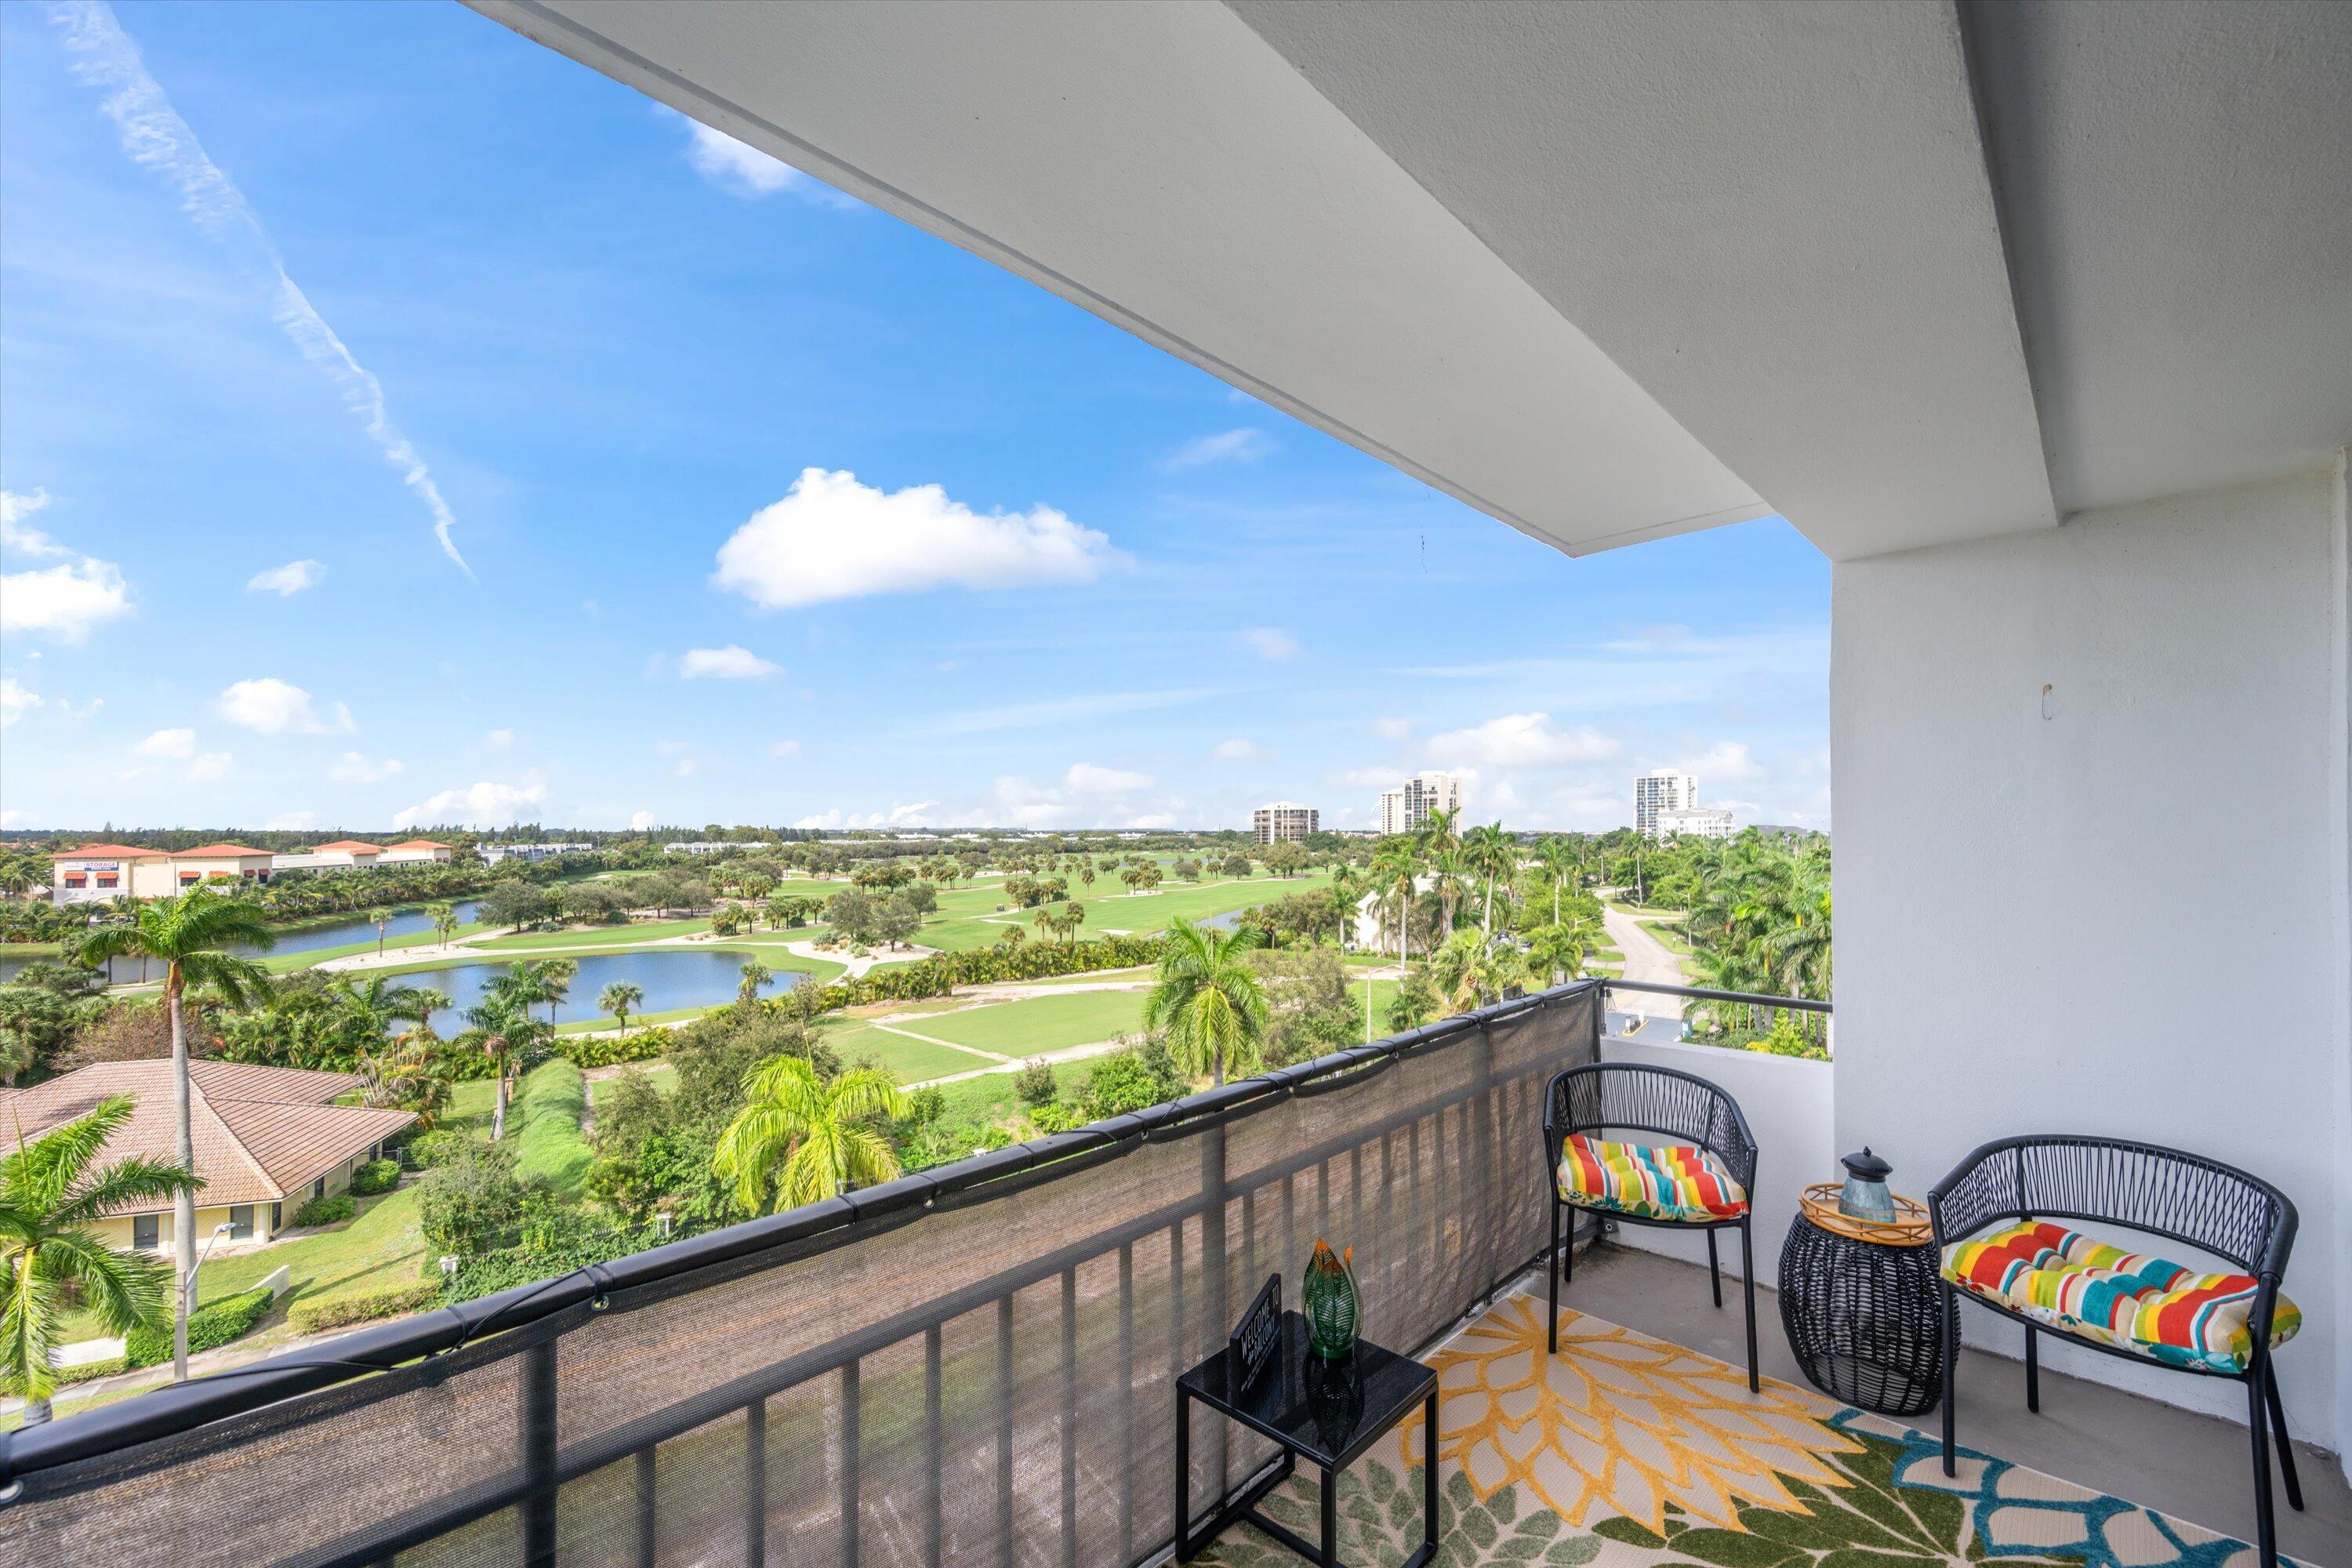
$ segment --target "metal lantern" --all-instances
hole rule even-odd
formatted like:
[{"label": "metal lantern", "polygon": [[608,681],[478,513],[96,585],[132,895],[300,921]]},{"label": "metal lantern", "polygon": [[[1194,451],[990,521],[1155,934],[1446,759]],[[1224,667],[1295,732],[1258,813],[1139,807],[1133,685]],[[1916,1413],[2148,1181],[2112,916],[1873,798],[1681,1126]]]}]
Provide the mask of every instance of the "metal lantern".
[{"label": "metal lantern", "polygon": [[1891,1225],[1896,1221],[1896,1207],[1886,1180],[1893,1170],[1888,1161],[1874,1155],[1867,1145],[1858,1153],[1845,1155],[1841,1159],[1847,1173],[1837,1205],[1842,1214],[1852,1218]]}]

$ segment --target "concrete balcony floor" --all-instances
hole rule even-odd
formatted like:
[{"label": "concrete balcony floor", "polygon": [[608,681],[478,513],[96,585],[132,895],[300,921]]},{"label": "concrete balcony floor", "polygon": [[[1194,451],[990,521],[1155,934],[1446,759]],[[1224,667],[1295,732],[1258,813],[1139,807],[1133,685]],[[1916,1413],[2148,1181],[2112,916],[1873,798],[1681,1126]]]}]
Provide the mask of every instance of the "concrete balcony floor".
[{"label": "concrete balcony floor", "polygon": [[[1958,1435],[1962,1445],[2250,1542],[2255,1531],[2249,1436],[2244,1426],[2042,1368],[2041,1414],[2027,1412],[2022,1363],[1964,1347],[1959,1374]],[[1580,1254],[1561,1304],[1737,1365],[1745,1365],[1744,1321],[1737,1283],[1727,1269],[1724,1310],[1712,1308],[1705,1268],[1628,1247],[1603,1243]],[[2297,1514],[2275,1493],[2280,1551],[2311,1563],[2352,1564],[2352,1494],[2336,1457],[2300,1442],[2295,1446],[2306,1510]],[[1760,1283],[1757,1293],[1759,1371],[1807,1389],[1780,1326],[1777,1294]],[[1933,1411],[1912,1423],[1931,1436],[1939,1431],[1939,1415]],[[1544,1284],[1539,1274],[1520,1283],[1540,1301]],[[2284,1373],[2294,1374],[2290,1352]]]}]

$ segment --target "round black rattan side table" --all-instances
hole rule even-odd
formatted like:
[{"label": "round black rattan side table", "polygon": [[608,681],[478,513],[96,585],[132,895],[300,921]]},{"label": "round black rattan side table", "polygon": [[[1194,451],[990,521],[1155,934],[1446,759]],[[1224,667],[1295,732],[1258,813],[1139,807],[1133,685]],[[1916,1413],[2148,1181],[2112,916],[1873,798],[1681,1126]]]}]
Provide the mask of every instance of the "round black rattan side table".
[{"label": "round black rattan side table", "polygon": [[1914,1416],[1935,1408],[1943,1394],[1938,1321],[1941,1305],[1935,1248],[1923,1208],[1906,1199],[1898,1199],[1904,1216],[1891,1226],[1853,1221],[1837,1213],[1835,1184],[1809,1188],[1782,1247],[1778,1291],[1784,1329],[1799,1365],[1815,1386],[1847,1404],[1889,1416]]}]

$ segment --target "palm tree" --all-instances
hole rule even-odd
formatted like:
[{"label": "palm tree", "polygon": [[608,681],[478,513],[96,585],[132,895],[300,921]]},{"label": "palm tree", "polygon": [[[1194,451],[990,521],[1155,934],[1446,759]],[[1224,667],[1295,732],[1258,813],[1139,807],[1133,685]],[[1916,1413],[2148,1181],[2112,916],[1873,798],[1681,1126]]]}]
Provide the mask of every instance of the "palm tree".
[{"label": "palm tree", "polygon": [[550,1007],[550,1024],[555,1022],[557,1006],[568,997],[569,984],[578,973],[579,961],[568,958],[556,958],[540,962],[534,966],[538,975],[540,996]]},{"label": "palm tree", "polygon": [[1227,934],[1177,919],[1169,926],[1154,984],[1145,1001],[1144,1022],[1148,1030],[1165,1031],[1178,1066],[1194,1078],[1207,1072],[1214,1085],[1223,1085],[1229,1067],[1239,1072],[1258,1065],[1269,1011],[1261,979],[1244,957],[1261,943],[1259,929],[1244,925]]},{"label": "palm tree", "polygon": [[1537,847],[1537,856],[1543,871],[1551,879],[1553,889],[1553,925],[1559,923],[1561,915],[1560,898],[1562,885],[1580,860],[1564,838],[1555,835],[1544,837]]},{"label": "palm tree", "polygon": [[454,908],[450,903],[445,901],[430,904],[426,911],[441,945],[446,947],[456,926],[459,922]]},{"label": "palm tree", "polygon": [[1335,915],[1337,941],[1343,949],[1347,945],[1349,923],[1366,890],[1365,879],[1351,867],[1343,863],[1335,868],[1327,890]]},{"label": "palm tree", "polygon": [[1485,879],[1484,904],[1481,927],[1482,935],[1491,939],[1494,889],[1497,877],[1507,879],[1516,868],[1517,859],[1517,846],[1497,823],[1473,827],[1464,839],[1464,856],[1466,868]]},{"label": "palm tree", "polygon": [[191,1194],[201,1184],[188,1167],[133,1157],[100,1166],[108,1141],[132,1115],[132,1100],[117,1095],[28,1144],[19,1130],[16,1151],[0,1160],[0,1269],[5,1269],[5,1308],[0,1308],[0,1378],[26,1401],[23,1424],[28,1426],[47,1421],[55,1379],[49,1353],[68,1310],[67,1289],[73,1288],[110,1333],[121,1334],[161,1321],[170,1289],[169,1272],[160,1261],[113,1249],[90,1226],[119,1208]]},{"label": "palm tree", "polygon": [[1413,846],[1409,840],[1399,838],[1388,840],[1374,855],[1370,869],[1370,884],[1384,904],[1392,904],[1396,913],[1400,941],[1400,964],[1409,963],[1410,922],[1419,868]]},{"label": "palm tree", "polygon": [[[132,920],[95,929],[80,942],[76,958],[86,966],[102,966],[118,954],[156,959],[165,965],[164,988],[173,1068],[174,1164],[183,1171],[194,1171],[194,1160],[184,995],[189,984],[207,985],[233,1005],[243,1005],[256,994],[267,994],[270,986],[266,973],[253,962],[219,950],[234,943],[267,950],[276,938],[257,909],[199,885],[171,899],[156,899],[140,906]],[[192,1188],[174,1195],[174,1381],[185,1381],[188,1283],[195,1267],[194,1209]]]},{"label": "palm tree", "polygon": [[597,1005],[601,1013],[615,1016],[621,1033],[626,1034],[628,1015],[644,1001],[643,988],[630,982],[614,982],[604,986],[599,994]]},{"label": "palm tree", "polygon": [[761,987],[774,978],[774,972],[763,963],[752,959],[743,963],[739,968],[740,981],[738,997],[739,1003],[749,1003],[756,1000]]},{"label": "palm tree", "polygon": [[849,1188],[888,1181],[901,1171],[888,1140],[870,1124],[876,1120],[906,1115],[907,1099],[888,1074],[875,1068],[856,1069],[827,1082],[803,1057],[778,1056],[753,1070],[745,1083],[746,1102],[722,1133],[713,1157],[713,1172],[736,1183],[739,1201],[753,1213],[793,1207],[837,1196]]},{"label": "palm tree", "polygon": [[434,1009],[434,1001],[446,1007],[447,1001],[442,994],[401,985],[378,973],[362,980],[341,979],[332,984],[331,995],[366,1018],[373,1035],[389,1035],[391,1024],[400,1021],[423,1022]]},{"label": "palm tree", "polygon": [[1464,1013],[1501,999],[1505,988],[1522,980],[1525,965],[1516,948],[1496,948],[1475,933],[1465,931],[1449,937],[1429,962],[1430,978],[1449,1006]]},{"label": "palm tree", "polygon": [[1557,984],[1579,972],[1589,948],[1591,933],[1591,922],[1581,921],[1572,924],[1556,921],[1534,931],[1529,938],[1528,961],[1534,969],[1549,976],[1549,984]]},{"label": "palm tree", "polygon": [[1083,901],[1073,900],[1065,906],[1059,924],[1059,933],[1066,942],[1074,942],[1076,931],[1085,923],[1087,913]]},{"label": "palm tree", "polygon": [[379,958],[383,957],[388,923],[394,913],[388,909],[378,907],[369,910],[364,918],[376,926],[379,938]]}]

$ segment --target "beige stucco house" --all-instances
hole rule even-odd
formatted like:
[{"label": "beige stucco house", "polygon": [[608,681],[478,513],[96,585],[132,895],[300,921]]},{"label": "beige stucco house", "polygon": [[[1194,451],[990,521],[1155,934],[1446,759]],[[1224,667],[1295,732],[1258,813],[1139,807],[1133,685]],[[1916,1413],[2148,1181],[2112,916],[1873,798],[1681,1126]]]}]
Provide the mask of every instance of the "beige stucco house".
[{"label": "beige stucco house", "polygon": [[[200,1060],[190,1068],[195,1171],[205,1184],[197,1197],[195,1222],[199,1245],[221,1225],[231,1226],[224,1243],[263,1243],[288,1228],[303,1201],[346,1189],[355,1166],[381,1154],[384,1142],[415,1119],[410,1111],[332,1103],[361,1088],[356,1075]],[[138,1156],[169,1162],[174,1154],[171,1064],[157,1059],[94,1064],[31,1088],[0,1091],[0,1128],[32,1140],[120,1095],[133,1100],[133,1117],[107,1147],[108,1161]],[[110,1215],[97,1228],[115,1247],[168,1252],[173,1244],[171,1204]]]}]

